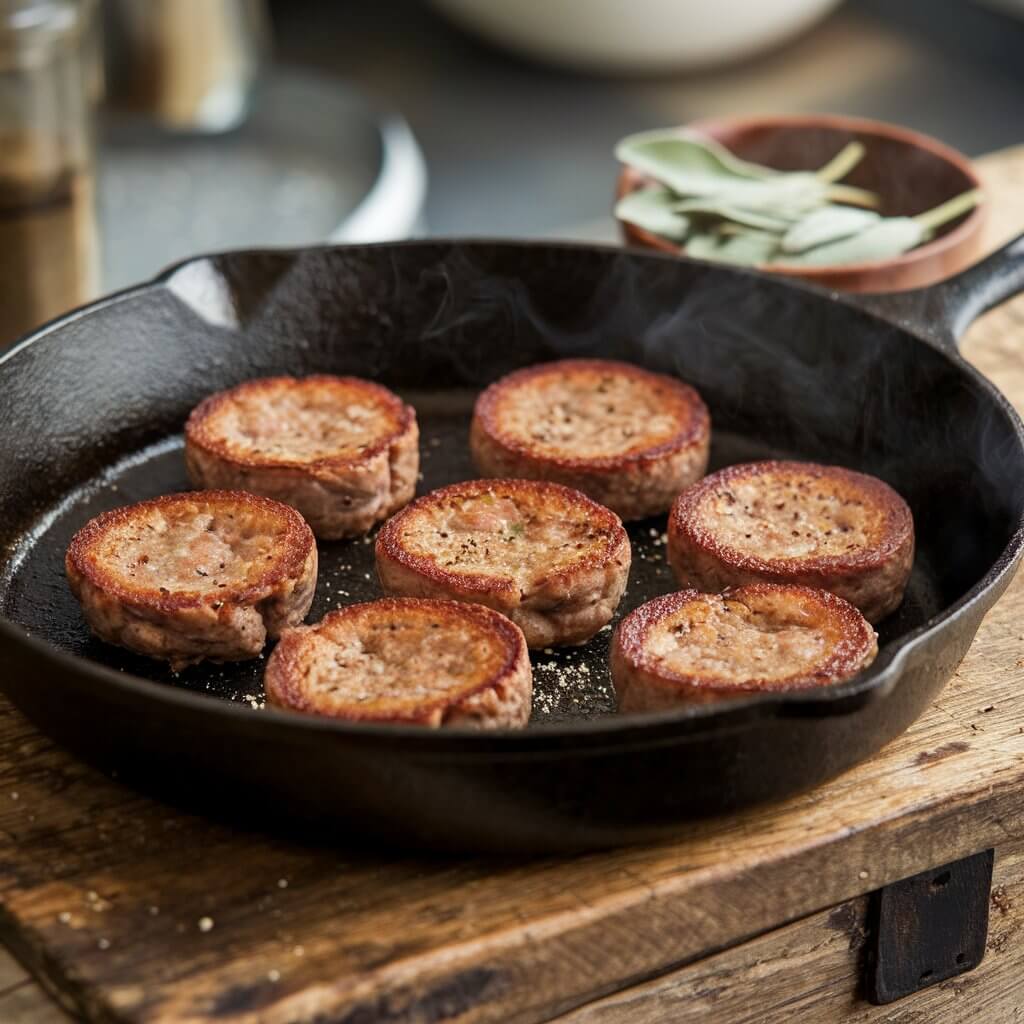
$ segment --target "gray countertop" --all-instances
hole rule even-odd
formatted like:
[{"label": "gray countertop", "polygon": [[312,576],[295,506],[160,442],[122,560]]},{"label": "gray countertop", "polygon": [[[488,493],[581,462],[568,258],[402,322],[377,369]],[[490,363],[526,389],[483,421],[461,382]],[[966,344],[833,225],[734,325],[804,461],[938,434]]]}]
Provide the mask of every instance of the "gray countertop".
[{"label": "gray countertop", "polygon": [[278,59],[305,63],[341,76],[406,115],[423,147],[431,179],[425,222],[431,234],[612,236],[608,207],[616,169],[610,154],[614,141],[627,132],[720,114],[828,110],[900,122],[939,137],[973,155],[1024,140],[1024,23],[965,0],[850,0],[806,35],[771,53],[712,73],[645,79],[600,78],[534,65],[488,46],[450,26],[425,3],[401,0],[380,4],[283,0],[273,5]]}]

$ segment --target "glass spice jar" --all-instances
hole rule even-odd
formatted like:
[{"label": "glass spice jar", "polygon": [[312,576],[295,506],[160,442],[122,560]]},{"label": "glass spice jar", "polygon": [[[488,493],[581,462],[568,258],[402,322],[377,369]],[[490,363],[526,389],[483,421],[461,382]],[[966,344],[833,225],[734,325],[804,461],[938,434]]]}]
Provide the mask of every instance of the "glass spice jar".
[{"label": "glass spice jar", "polygon": [[89,80],[91,4],[72,0],[0,0],[0,348],[59,314],[96,296],[98,281],[98,245],[95,203],[94,148]]}]

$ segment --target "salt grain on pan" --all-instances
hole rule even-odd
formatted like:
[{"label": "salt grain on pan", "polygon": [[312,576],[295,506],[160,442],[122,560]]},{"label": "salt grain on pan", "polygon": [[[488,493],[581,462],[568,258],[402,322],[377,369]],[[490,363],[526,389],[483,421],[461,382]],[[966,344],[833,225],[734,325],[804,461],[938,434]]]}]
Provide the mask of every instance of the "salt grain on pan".
[{"label": "salt grain on pan", "polygon": [[72,921],[72,916],[70,912],[65,911],[58,914],[58,921],[63,924],[68,924]]},{"label": "salt grain on pan", "polygon": [[280,878],[277,883],[278,887],[282,889],[286,889],[289,883],[287,878]]},{"label": "salt grain on pan", "polygon": [[198,922],[198,929],[202,932],[209,932],[214,927],[214,923],[213,919],[207,916],[201,917]]},{"label": "salt grain on pan", "polygon": [[270,982],[275,983],[279,981],[281,976],[279,971],[275,969],[270,969],[267,974],[267,977]]},{"label": "salt grain on pan", "polygon": [[100,938],[97,943],[98,948],[101,950],[105,950],[109,949],[110,945],[110,941],[106,938]]}]

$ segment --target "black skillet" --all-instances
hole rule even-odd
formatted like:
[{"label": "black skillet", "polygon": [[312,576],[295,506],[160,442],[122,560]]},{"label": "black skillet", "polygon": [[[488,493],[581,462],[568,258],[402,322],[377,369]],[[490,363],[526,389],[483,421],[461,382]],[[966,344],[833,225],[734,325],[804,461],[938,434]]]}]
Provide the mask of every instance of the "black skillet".
[{"label": "black skillet", "polygon": [[[1024,237],[969,271],[932,289],[874,300],[887,319],[832,296],[781,279],[674,258],[580,245],[436,241],[290,252],[247,252],[197,259],[48,326],[0,360],[0,646],[3,690],[39,727],[78,753],[156,791],[226,813],[255,809],[262,822],[306,823],[341,837],[385,836],[404,844],[509,850],[563,850],[642,840],[677,830],[688,820],[812,787],[872,753],[911,724],[951,675],[1021,558],[1024,508],[1024,430],[1006,400],[956,353],[953,339],[976,314],[1024,288]],[[868,672],[835,688],[652,716],[616,717],[605,666],[608,632],[581,649],[536,655],[535,724],[518,734],[351,726],[259,708],[262,660],[234,666],[197,666],[174,678],[161,666],[91,639],[62,576],[63,553],[70,534],[100,510],[185,486],[179,430],[190,408],[209,392],[257,375],[327,371],[370,376],[411,395],[421,417],[424,488],[472,475],[465,445],[473,391],[514,367],[565,355],[614,356],[684,377],[701,390],[714,416],[713,465],[776,454],[846,464],[884,477],[906,497],[915,512],[918,552],[906,601],[881,627],[881,654]],[[313,618],[338,603],[375,596],[371,543],[321,544],[322,569]],[[635,566],[622,611],[672,587],[661,543],[662,520],[633,527]]]}]

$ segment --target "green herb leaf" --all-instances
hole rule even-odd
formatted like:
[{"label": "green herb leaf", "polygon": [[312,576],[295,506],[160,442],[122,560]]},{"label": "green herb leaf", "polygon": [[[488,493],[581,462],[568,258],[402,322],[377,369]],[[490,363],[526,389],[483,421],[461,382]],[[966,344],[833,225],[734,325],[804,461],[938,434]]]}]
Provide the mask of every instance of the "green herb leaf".
[{"label": "green herb leaf", "polygon": [[913,217],[896,217],[880,219],[868,225],[862,230],[847,237],[810,248],[796,255],[783,257],[784,261],[804,265],[825,265],[869,262],[891,258],[903,254],[932,237],[937,229],[974,208],[984,198],[980,190],[971,190],[955,197],[926,212]]},{"label": "green herb leaf", "polygon": [[770,262],[778,250],[779,240],[777,235],[771,233],[752,230],[746,230],[739,233],[725,234],[711,232],[692,236],[688,239],[684,250],[687,255],[696,258],[745,266],[755,266]]},{"label": "green herb leaf", "polygon": [[755,180],[775,177],[778,172],[740,159],[724,147],[714,141],[676,130],[655,130],[631,135],[619,141],[615,149],[616,158],[621,162],[639,170],[674,188],[678,180],[729,177]]},{"label": "green herb leaf", "polygon": [[877,208],[882,203],[879,195],[871,191],[851,186],[839,184],[829,184],[826,191],[826,198],[832,201],[841,202],[868,208]]},{"label": "green herb leaf", "polygon": [[854,264],[891,258],[908,251],[924,241],[930,234],[926,227],[913,218],[906,217],[882,218],[856,234],[809,249],[796,255],[784,257],[784,262],[802,265]]},{"label": "green herb leaf", "polygon": [[[877,205],[877,197],[865,190],[834,184],[827,176],[835,173],[835,160],[817,173],[806,171],[784,173],[741,160],[717,143],[675,131],[656,131],[636,134],[621,140],[615,151],[619,160],[650,176],[682,197],[718,198],[735,207],[778,215],[781,209],[797,215],[834,198],[863,205]],[[846,163],[857,151],[855,147],[840,154]]]},{"label": "green herb leaf", "polygon": [[815,210],[805,215],[784,234],[781,243],[781,250],[785,253],[799,253],[814,247],[848,237],[863,230],[881,218],[876,212],[846,206],[830,205]]},{"label": "green herb leaf", "polygon": [[984,195],[981,190],[975,189],[962,193],[930,210],[918,215],[914,219],[928,230],[933,231],[947,223],[968,212],[984,200]]},{"label": "green herb leaf", "polygon": [[689,227],[688,218],[675,211],[673,207],[677,200],[669,190],[661,187],[649,187],[634,191],[622,197],[615,206],[615,216],[621,220],[675,241],[681,241],[685,236]]},{"label": "green herb leaf", "polygon": [[720,199],[692,198],[675,202],[673,209],[680,213],[721,219],[737,224],[768,231],[785,232],[792,223],[792,219],[743,208]]},{"label": "green herb leaf", "polygon": [[816,172],[816,176],[821,180],[830,183],[839,181],[847,175],[861,160],[865,153],[865,147],[860,142],[851,141],[825,165]]},{"label": "green herb leaf", "polygon": [[648,175],[682,195],[711,195],[720,192],[724,185],[731,182],[758,182],[775,176],[775,172],[745,164],[720,147],[714,148],[701,141],[675,133],[653,132],[628,137],[619,143],[615,152],[620,161]]}]

